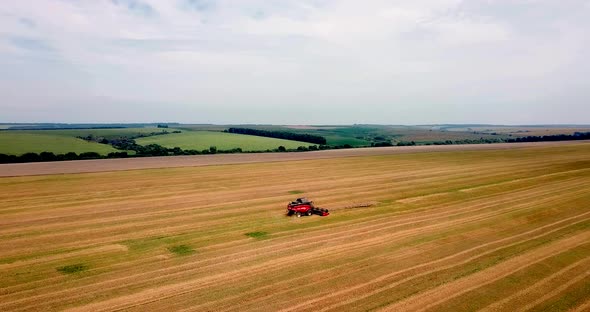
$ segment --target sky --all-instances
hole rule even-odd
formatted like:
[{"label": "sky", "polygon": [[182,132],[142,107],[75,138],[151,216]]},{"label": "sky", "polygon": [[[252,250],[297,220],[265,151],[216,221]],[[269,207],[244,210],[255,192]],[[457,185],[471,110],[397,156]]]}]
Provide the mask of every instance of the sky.
[{"label": "sky", "polygon": [[574,0],[423,0],[404,1],[244,0],[17,0],[0,4],[0,122],[144,122],[298,124],[424,124],[447,123],[532,124],[590,124],[590,1]]}]

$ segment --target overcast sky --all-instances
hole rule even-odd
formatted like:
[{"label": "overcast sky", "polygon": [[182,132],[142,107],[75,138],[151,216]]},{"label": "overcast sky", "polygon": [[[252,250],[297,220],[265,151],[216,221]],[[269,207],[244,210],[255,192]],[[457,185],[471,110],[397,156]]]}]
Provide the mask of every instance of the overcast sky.
[{"label": "overcast sky", "polygon": [[510,0],[344,1],[298,0],[291,1],[251,0],[220,1],[208,0],[80,0],[5,0],[0,6],[0,122],[139,122],[172,121],[195,123],[349,124],[354,123],[407,124],[444,123],[483,123],[506,124],[590,123],[590,1],[546,0]]}]

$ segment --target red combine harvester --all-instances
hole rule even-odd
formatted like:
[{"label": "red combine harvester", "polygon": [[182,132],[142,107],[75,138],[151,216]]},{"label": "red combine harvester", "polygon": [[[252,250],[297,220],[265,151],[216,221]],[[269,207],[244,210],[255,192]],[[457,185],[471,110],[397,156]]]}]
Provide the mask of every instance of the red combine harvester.
[{"label": "red combine harvester", "polygon": [[295,215],[296,217],[300,217],[304,215],[310,216],[314,214],[322,216],[328,216],[329,214],[328,209],[319,208],[314,206],[313,202],[308,200],[307,198],[297,198],[296,200],[288,204],[287,211],[287,215]]}]

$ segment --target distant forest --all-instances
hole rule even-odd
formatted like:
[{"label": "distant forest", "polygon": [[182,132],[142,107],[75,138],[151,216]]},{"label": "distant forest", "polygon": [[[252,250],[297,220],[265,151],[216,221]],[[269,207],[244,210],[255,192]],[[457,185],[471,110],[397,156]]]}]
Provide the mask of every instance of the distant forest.
[{"label": "distant forest", "polygon": [[302,134],[290,132],[282,131],[276,131],[262,130],[247,128],[236,128],[232,127],[227,130],[227,132],[232,133],[250,135],[282,139],[298,141],[305,142],[322,145],[326,145],[328,141],[324,137],[316,135],[306,134]]},{"label": "distant forest", "polygon": [[511,139],[507,139],[504,141],[510,143],[525,142],[530,142],[553,141],[557,141],[580,140],[586,140],[590,139],[590,132],[576,132],[572,135],[567,135],[563,134],[559,135],[534,136],[519,137]]}]

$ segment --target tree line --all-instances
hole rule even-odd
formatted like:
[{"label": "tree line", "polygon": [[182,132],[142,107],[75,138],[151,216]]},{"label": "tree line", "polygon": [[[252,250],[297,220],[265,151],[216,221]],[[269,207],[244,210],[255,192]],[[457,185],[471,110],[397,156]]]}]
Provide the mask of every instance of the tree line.
[{"label": "tree line", "polygon": [[[465,139],[459,140],[432,141],[434,142],[420,143],[423,145],[443,145],[466,144],[481,144],[504,143],[536,142],[549,141],[560,141],[583,140],[590,140],[590,132],[576,132],[571,135],[562,134],[556,135],[535,136],[531,136],[512,138],[508,139],[496,138]],[[401,141],[394,144],[388,141],[384,142],[371,143],[371,147],[400,146],[413,146],[418,144],[414,141]]]},{"label": "tree line", "polygon": [[184,150],[178,147],[172,148],[167,148],[157,144],[152,144],[144,146],[136,145],[140,147],[132,151],[136,152],[132,155],[125,151],[108,153],[106,156],[95,152],[85,152],[78,154],[74,152],[70,152],[63,154],[55,154],[51,152],[32,153],[27,153],[20,155],[12,155],[0,154],[0,163],[17,163],[36,162],[59,161],[78,160],[101,159],[116,158],[139,157],[164,156],[185,155],[198,155],[205,154],[228,153],[242,153],[241,148],[237,148],[228,150],[219,150],[214,146],[201,151],[193,150]]},{"label": "tree line", "polygon": [[520,137],[509,139],[504,140],[509,143],[524,142],[530,142],[553,141],[559,141],[582,140],[586,140],[590,139],[590,132],[575,132],[574,134],[570,135],[561,134],[557,135],[533,136]]},{"label": "tree line", "polygon": [[93,152],[85,152],[78,154],[74,152],[70,152],[63,154],[55,154],[52,152],[46,152],[36,153],[31,152],[20,155],[12,155],[0,154],[0,163],[17,163],[36,162],[57,161],[80,160],[96,159],[107,158],[124,158],[129,156],[127,152],[112,152],[105,156],[100,155],[99,153]]},{"label": "tree line", "polygon": [[[171,148],[167,148],[157,144],[152,144],[144,146],[137,144],[134,139],[125,138],[111,139],[108,144],[120,149],[124,149],[134,151],[133,155],[125,151],[117,152],[112,152],[104,156],[94,152],[84,152],[79,154],[72,152],[61,154],[55,154],[51,152],[31,153],[26,153],[18,156],[12,155],[0,154],[0,163],[17,163],[34,162],[57,161],[78,160],[133,157],[167,156],[239,153],[245,152],[240,148],[236,148],[228,150],[219,150],[214,146],[200,151],[196,150],[184,150],[178,147]],[[452,141],[451,140],[431,142],[424,144],[427,145],[475,144],[496,143],[506,142],[508,143],[527,142],[556,141],[585,140],[590,140],[590,132],[576,132],[571,135],[559,135],[531,136],[507,139],[468,139]],[[321,145],[301,146],[295,149],[288,149],[283,146],[273,149],[269,149],[262,151],[248,151],[245,153],[276,152],[298,152],[333,149],[352,148],[354,147],[348,144],[333,146],[322,144]],[[413,141],[407,142],[403,141],[397,143],[396,146],[411,146],[418,144]],[[379,142],[371,145],[374,147],[385,146],[395,146],[389,142]]]},{"label": "tree line", "polygon": [[182,132],[179,130],[175,130],[171,132],[164,130],[160,132],[142,133],[138,133],[134,135],[130,136],[121,136],[117,138],[113,138],[109,139],[103,136],[96,136],[92,134],[85,136],[78,136],[78,138],[91,142],[95,142],[103,144],[109,144],[113,145],[113,143],[117,143],[118,141],[131,139],[132,140],[138,138],[154,136],[161,135],[166,135],[172,133],[174,134]]},{"label": "tree line", "polygon": [[[262,151],[244,151],[240,148],[236,148],[225,150],[219,150],[216,146],[212,146],[208,149],[200,150],[193,150],[191,149],[185,150],[179,147],[167,148],[157,144],[151,144],[144,146],[134,144],[133,149],[129,149],[135,152],[131,154],[125,151],[117,152],[112,152],[106,155],[102,155],[95,152],[85,152],[78,154],[74,152],[70,152],[63,154],[55,154],[51,152],[32,153],[27,153],[20,155],[14,155],[0,154],[0,163],[18,163],[37,162],[60,161],[78,160],[101,159],[117,158],[140,157],[167,156],[196,155],[219,154],[246,153],[279,152],[300,152],[331,148],[333,147],[323,146],[319,147],[314,145],[309,147],[301,146],[295,149],[287,149],[283,146],[273,149],[269,149]],[[345,148],[350,148],[350,145]]]},{"label": "tree line", "polygon": [[328,141],[324,137],[316,135],[296,133],[283,131],[278,131],[262,130],[247,128],[236,128],[232,127],[228,129],[225,132],[240,134],[259,136],[290,140],[299,141],[322,145],[326,145]]}]

